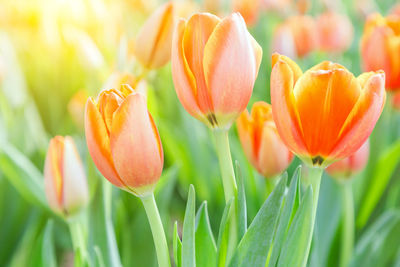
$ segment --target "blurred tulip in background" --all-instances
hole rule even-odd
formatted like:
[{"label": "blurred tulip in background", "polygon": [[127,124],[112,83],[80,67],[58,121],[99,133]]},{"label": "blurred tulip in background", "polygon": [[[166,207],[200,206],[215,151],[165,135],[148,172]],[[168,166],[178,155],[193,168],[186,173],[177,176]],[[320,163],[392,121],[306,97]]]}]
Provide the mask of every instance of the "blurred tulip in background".
[{"label": "blurred tulip in background", "polygon": [[375,13],[369,16],[365,25],[363,35],[361,41],[361,45],[362,65],[365,71],[375,71],[381,69],[385,71],[386,79],[386,88],[389,90],[396,90],[400,88],[400,16],[392,15],[385,17]]},{"label": "blurred tulip in background", "polygon": [[88,188],[85,171],[82,164],[81,160],[72,137],[55,136],[50,142],[45,161],[44,172],[44,180],[47,199],[51,208],[57,213],[65,216],[69,216],[79,212],[84,207],[88,204],[89,198]]},{"label": "blurred tulip in background", "polygon": [[265,102],[261,101],[254,103],[250,114],[246,109],[237,120],[238,133],[244,151],[247,158],[260,174],[267,178],[273,178],[282,173],[289,165],[293,159],[293,155],[287,148],[280,138],[273,120],[271,106]]}]

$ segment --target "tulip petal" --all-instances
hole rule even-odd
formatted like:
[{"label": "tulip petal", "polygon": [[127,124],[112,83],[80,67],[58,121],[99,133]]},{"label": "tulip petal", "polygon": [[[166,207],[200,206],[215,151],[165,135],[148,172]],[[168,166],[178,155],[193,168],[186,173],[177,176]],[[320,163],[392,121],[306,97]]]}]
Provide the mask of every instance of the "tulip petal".
[{"label": "tulip petal", "polygon": [[212,101],[215,113],[230,113],[239,114],[245,109],[251,96],[258,68],[256,60],[255,53],[260,53],[254,51],[252,40],[248,38],[248,32],[244,20],[237,12],[223,19],[216,27],[204,48],[204,57],[203,62],[205,79],[212,96]]},{"label": "tulip petal", "polygon": [[172,75],[177,95],[184,108],[186,109],[188,113],[197,118],[201,117],[201,112],[196,99],[197,92],[195,79],[193,74],[190,69],[185,57],[183,46],[183,36],[186,23],[182,18],[178,23],[175,30],[173,40],[171,63],[172,67]]},{"label": "tulip petal", "polygon": [[249,113],[246,108],[242,113],[237,120],[237,127],[239,136],[244,152],[246,156],[253,165],[256,165],[256,159],[254,149],[254,128],[251,121],[251,118]]},{"label": "tulip petal", "polygon": [[68,136],[64,138],[65,141],[63,155],[63,170],[64,184],[63,189],[64,201],[63,205],[69,213],[73,213],[75,209],[79,208],[88,201],[88,190],[86,177],[84,169],[79,155],[72,138]]},{"label": "tulip petal", "polygon": [[115,169],[110,149],[110,142],[109,137],[105,123],[100,113],[90,97],[86,103],[85,122],[85,132],[88,149],[91,156],[95,164],[104,177],[117,187],[125,187],[124,183],[121,180]]},{"label": "tulip petal", "polygon": [[157,9],[144,24],[138,34],[137,34],[135,46],[135,56],[148,68],[158,68],[165,64],[169,61],[171,53],[171,47],[174,19],[174,7],[173,2],[169,2]]},{"label": "tulip petal", "polygon": [[207,86],[205,78],[205,71],[203,67],[203,59],[205,55],[205,47],[216,26],[220,21],[219,17],[206,13],[200,13],[192,16],[187,22],[183,37],[184,55],[187,61],[189,67],[194,77],[196,85],[196,91],[195,93],[198,105],[203,114],[206,114],[213,110],[213,105],[210,92],[211,88]]},{"label": "tulip petal", "polygon": [[128,96],[125,101],[115,113],[112,125],[111,138],[110,136],[111,146],[111,151],[114,161],[115,167],[119,175],[128,186],[132,192],[138,193],[141,187],[153,186],[160,178],[163,166],[163,160],[161,144],[154,124],[147,110],[146,101],[145,97],[137,93],[135,93]]},{"label": "tulip petal", "polygon": [[317,156],[326,157],[333,149],[342,126],[358,99],[361,89],[355,77],[348,71],[329,62],[325,62],[318,65],[305,73],[297,82],[294,89],[294,93],[297,109],[299,114],[306,146],[308,151],[311,156]]},{"label": "tulip petal", "polygon": [[288,64],[292,71],[294,76],[293,77],[293,87],[294,89],[294,85],[303,73],[299,66],[292,60],[288,57],[277,53],[273,53],[272,56],[271,60],[272,68],[274,67],[276,63],[280,60]]},{"label": "tulip petal", "polygon": [[340,132],[338,141],[330,155],[331,158],[344,158],[349,156],[357,150],[366,140],[371,133],[382,111],[386,99],[385,84],[385,76],[383,72],[380,72],[365,74],[360,77],[362,86],[364,84],[360,97],[346,120]]},{"label": "tulip petal", "polygon": [[271,99],[273,116],[278,131],[283,141],[288,147],[289,149],[297,154],[307,154],[307,152],[303,138],[299,116],[295,105],[295,101],[293,93],[293,89],[295,74],[297,75],[291,66],[286,61],[279,59],[274,65],[271,75]]}]

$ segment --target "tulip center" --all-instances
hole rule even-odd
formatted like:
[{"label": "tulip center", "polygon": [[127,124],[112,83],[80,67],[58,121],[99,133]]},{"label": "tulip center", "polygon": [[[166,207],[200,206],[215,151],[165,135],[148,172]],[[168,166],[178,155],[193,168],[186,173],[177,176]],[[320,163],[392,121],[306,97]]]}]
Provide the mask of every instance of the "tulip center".
[{"label": "tulip center", "polygon": [[206,116],[207,119],[210,123],[212,127],[218,126],[218,123],[216,117],[214,113],[211,113]]},{"label": "tulip center", "polygon": [[315,156],[317,157],[313,157],[312,160],[313,165],[316,165],[321,166],[325,159],[324,158],[320,156]]}]

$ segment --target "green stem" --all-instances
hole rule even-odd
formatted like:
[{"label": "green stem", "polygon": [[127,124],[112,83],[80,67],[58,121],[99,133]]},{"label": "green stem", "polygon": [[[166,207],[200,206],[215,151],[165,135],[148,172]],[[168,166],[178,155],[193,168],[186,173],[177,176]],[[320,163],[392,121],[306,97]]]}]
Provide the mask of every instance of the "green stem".
[{"label": "green stem", "polygon": [[343,214],[342,215],[343,222],[342,225],[341,239],[342,245],[341,243],[340,263],[340,267],[347,267],[352,254],[354,242],[354,208],[353,197],[352,186],[350,181],[345,181],[339,186],[341,187],[342,207]]},{"label": "green stem", "polygon": [[151,229],[156,250],[157,257],[159,266],[162,267],[171,267],[170,261],[169,252],[164,230],[162,223],[157,206],[155,200],[153,193],[145,197],[141,197],[142,202],[144,206],[149,222]]},{"label": "green stem", "polygon": [[309,252],[310,250],[313,233],[314,229],[316,214],[317,211],[319,194],[322,175],[323,173],[323,169],[321,168],[309,168],[309,180],[311,184],[313,191],[313,198],[311,223],[311,227],[309,235],[308,243],[306,251],[307,255],[304,259],[302,266],[306,266],[307,261]]},{"label": "green stem", "polygon": [[278,178],[279,176],[275,177],[269,178],[265,178],[266,188],[266,195],[267,197],[271,194],[275,187],[278,181]]},{"label": "green stem", "polygon": [[237,191],[237,187],[235,179],[235,176],[230,150],[228,132],[227,130],[215,130],[214,133],[216,142],[216,146],[217,154],[219,160],[220,168],[224,190],[225,198],[227,204],[231,198],[236,196]]},{"label": "green stem", "polygon": [[229,262],[236,248],[238,242],[237,223],[236,217],[238,213],[237,212],[237,205],[236,201],[237,197],[237,188],[232,160],[231,155],[229,141],[228,130],[215,130],[214,133],[216,144],[217,156],[218,156],[223,185],[226,204],[234,197],[234,204],[233,211],[229,220],[229,241],[227,251],[226,262]]},{"label": "green stem", "polygon": [[87,252],[87,241],[86,237],[87,237],[84,230],[85,229],[80,217],[73,217],[75,218],[70,218],[67,220],[70,231],[73,246],[75,258],[74,260],[75,262],[75,266],[87,266],[88,264],[88,260],[89,260]]}]

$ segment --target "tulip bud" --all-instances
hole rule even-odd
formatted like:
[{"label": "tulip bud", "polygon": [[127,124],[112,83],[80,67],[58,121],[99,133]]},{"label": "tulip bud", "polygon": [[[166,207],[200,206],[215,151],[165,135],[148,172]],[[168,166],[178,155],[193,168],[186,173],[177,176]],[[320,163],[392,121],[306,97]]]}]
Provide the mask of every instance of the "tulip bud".
[{"label": "tulip bud", "polygon": [[142,27],[137,35],[135,45],[135,56],[143,65],[145,67],[149,69],[155,69],[163,66],[170,60],[171,50],[171,45],[173,30],[175,23],[174,6],[173,2],[168,2],[156,10],[149,18]]},{"label": "tulip bud", "polygon": [[255,25],[259,17],[261,2],[260,0],[233,0],[233,11],[235,12],[239,12],[243,17],[247,25],[252,26],[250,25]]},{"label": "tulip bud", "polygon": [[180,19],[174,34],[171,59],[173,80],[178,97],[185,109],[193,116],[213,129],[228,129],[232,123],[246,107],[251,95],[261,60],[262,49],[248,32],[244,21],[239,13],[235,13],[223,19],[207,13],[199,13],[194,15],[187,21]]},{"label": "tulip bud", "polygon": [[348,157],[338,161],[332,164],[326,168],[326,172],[330,175],[335,178],[342,179],[346,179],[350,178],[360,171],[364,169],[368,161],[369,155],[369,141],[367,140],[357,151]]},{"label": "tulip bud", "polygon": [[319,46],[321,50],[328,52],[342,52],[348,49],[351,44],[353,37],[353,29],[352,24],[348,17],[331,11],[328,11],[318,16],[316,23],[318,31],[319,42]]},{"label": "tulip bud", "polygon": [[[274,34],[273,39],[273,44],[279,46],[273,46],[273,52],[282,51],[286,51],[285,47],[289,46],[278,40],[287,40],[294,43],[296,57],[302,57],[315,50],[317,46],[318,42],[317,28],[313,18],[309,16],[304,15],[300,16],[293,16],[287,19],[283,24],[279,25]],[[290,55],[289,53],[286,54]]]},{"label": "tulip bud", "polygon": [[386,86],[388,90],[396,90],[400,88],[400,20],[400,16],[391,15],[385,18],[378,14],[374,14],[369,16],[365,25],[363,35],[361,41],[361,53],[363,61],[363,68],[367,71],[375,71],[381,69],[385,70],[386,78]]},{"label": "tulip bud", "polygon": [[326,61],[314,66],[303,74],[301,70],[295,62],[284,56],[274,54],[272,58],[271,91],[272,110],[277,129],[283,141],[293,153],[298,155],[307,165],[324,168],[335,161],[348,157],[360,148],[370,135],[382,111],[386,99],[385,84],[385,75],[383,71],[364,73],[356,78],[345,68],[338,64]]},{"label": "tulip bud", "polygon": [[88,189],[86,177],[81,160],[75,146],[73,139],[68,136],[64,137],[60,136],[55,136],[50,142],[45,161],[44,172],[44,179],[46,195],[50,206],[55,212],[67,216],[79,212],[88,202]]},{"label": "tulip bud", "polygon": [[275,124],[272,117],[272,110],[271,105],[261,101],[254,103],[250,114],[246,109],[237,120],[237,127],[241,143],[247,158],[260,174],[267,178],[272,178],[282,173],[289,165],[293,159],[293,155],[287,148],[280,138],[277,131]]},{"label": "tulip bud", "polygon": [[112,89],[102,91],[96,100],[89,98],[86,105],[85,126],[86,140],[90,154],[95,164],[104,177],[108,179],[112,184],[138,196],[143,197],[152,193],[157,182],[160,178],[163,166],[163,154],[162,147],[158,131],[150,114],[147,109],[146,98],[142,94],[134,92],[130,85],[124,85],[120,90]]}]

